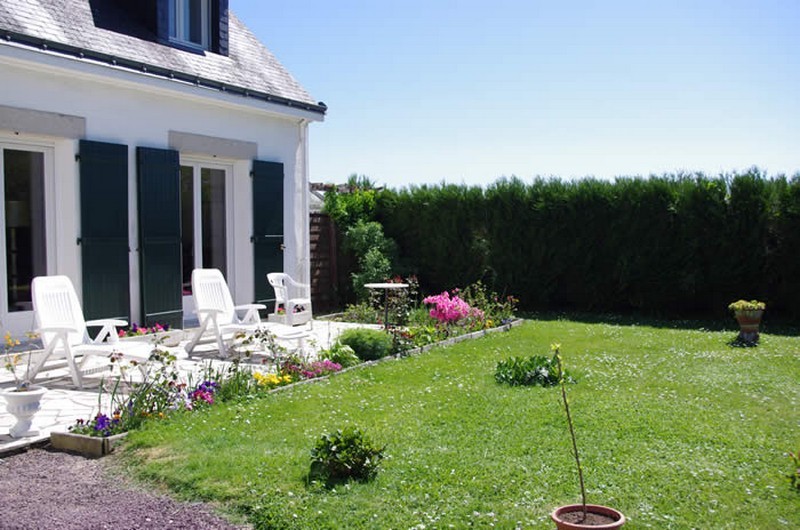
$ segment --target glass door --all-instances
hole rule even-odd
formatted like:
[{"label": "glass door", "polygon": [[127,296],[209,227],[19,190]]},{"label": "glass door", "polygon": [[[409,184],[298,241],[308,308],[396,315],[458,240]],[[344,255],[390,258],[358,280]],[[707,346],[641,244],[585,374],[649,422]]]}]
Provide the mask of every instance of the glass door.
[{"label": "glass door", "polygon": [[0,297],[0,316],[3,328],[18,334],[33,328],[33,319],[30,287],[33,277],[47,274],[48,236],[46,213],[46,174],[51,162],[51,150],[0,143],[0,192],[2,196],[0,203],[0,218],[2,222],[2,236],[0,240],[0,247],[5,257],[0,268],[0,274],[4,288]]},{"label": "glass door", "polygon": [[180,172],[181,176],[182,263],[184,306],[185,314],[192,314],[194,310],[191,294],[191,273],[194,268],[218,268],[227,279],[229,249],[228,244],[228,179],[232,172],[232,166],[207,163],[182,161]]}]

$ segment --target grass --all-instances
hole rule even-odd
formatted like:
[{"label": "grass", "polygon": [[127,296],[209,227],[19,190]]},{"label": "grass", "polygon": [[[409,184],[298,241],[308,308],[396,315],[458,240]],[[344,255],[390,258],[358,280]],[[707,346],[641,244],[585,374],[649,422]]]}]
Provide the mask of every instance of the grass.
[{"label": "grass", "polygon": [[[556,388],[498,386],[493,377],[496,362],[511,356],[549,355],[549,344],[559,341],[567,367],[579,381],[568,389],[586,476],[589,502],[611,505],[627,515],[629,529],[739,528],[768,529],[800,527],[800,494],[789,487],[790,461],[785,452],[800,449],[800,341],[796,337],[763,335],[759,348],[734,348],[726,344],[736,333],[552,320],[528,322],[512,331],[341,374],[326,381],[302,385],[260,398],[228,404],[154,423],[131,435],[123,458],[136,477],[166,485],[182,497],[216,502],[230,511],[245,515],[256,528],[552,528],[548,513],[558,505],[576,502],[580,497],[565,417]],[[378,444],[387,444],[386,457],[374,482],[329,488],[306,484],[311,446],[322,434],[352,424],[366,431]]]}]

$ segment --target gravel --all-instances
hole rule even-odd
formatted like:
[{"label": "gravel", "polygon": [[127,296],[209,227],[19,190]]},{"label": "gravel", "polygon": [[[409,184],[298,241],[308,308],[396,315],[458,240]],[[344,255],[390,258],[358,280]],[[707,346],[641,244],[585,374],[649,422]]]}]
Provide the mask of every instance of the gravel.
[{"label": "gravel", "polygon": [[201,503],[182,503],[165,496],[144,490],[130,481],[109,473],[103,459],[89,459],[79,456],[33,448],[26,452],[0,459],[0,528],[10,530],[37,529],[94,529],[133,530],[166,529],[241,530],[246,527],[234,525],[215,515],[209,506]]}]

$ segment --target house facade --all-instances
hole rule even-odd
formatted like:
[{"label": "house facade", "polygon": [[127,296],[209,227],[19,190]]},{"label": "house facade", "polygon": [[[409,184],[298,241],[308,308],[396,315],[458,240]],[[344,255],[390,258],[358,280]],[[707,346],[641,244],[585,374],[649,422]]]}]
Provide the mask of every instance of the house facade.
[{"label": "house facade", "polygon": [[192,317],[190,274],[195,267],[222,269],[236,303],[267,302],[273,297],[265,273],[283,270],[299,280],[309,282],[308,171],[308,124],[324,119],[326,107],[314,100],[228,8],[228,0],[1,0],[0,11],[0,242],[5,259],[0,265],[0,319],[2,327],[18,334],[33,327],[29,281],[37,275],[69,275],[81,297],[86,318],[117,317],[133,322],[181,324]]}]

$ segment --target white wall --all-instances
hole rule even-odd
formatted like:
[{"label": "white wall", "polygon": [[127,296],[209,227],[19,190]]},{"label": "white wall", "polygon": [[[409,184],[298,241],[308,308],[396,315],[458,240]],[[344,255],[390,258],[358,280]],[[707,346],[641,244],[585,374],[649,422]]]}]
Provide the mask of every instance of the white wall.
[{"label": "white wall", "polygon": [[[284,267],[286,272],[307,281],[309,258],[307,200],[306,138],[305,130],[308,117],[293,110],[282,116],[274,105],[257,104],[244,98],[220,94],[210,90],[118,71],[107,67],[81,64],[73,71],[76,61],[47,58],[46,64],[24,62],[29,56],[14,49],[10,54],[0,46],[0,69],[2,73],[0,104],[4,105],[83,117],[86,121],[86,139],[124,144],[129,147],[129,222],[132,315],[139,315],[138,248],[136,219],[135,150],[137,146],[168,148],[168,134],[170,130],[257,143],[258,159],[284,163],[285,244]],[[77,140],[58,138],[0,130],[0,139],[13,137],[17,141],[43,141],[54,147],[57,206],[57,248],[50,272],[71,276],[80,294],[80,249],[75,243],[79,233],[79,191],[78,166],[74,157],[78,150]],[[255,282],[266,279],[253,278],[251,234],[252,230],[251,160],[219,160],[202,153],[191,153],[192,157],[205,156],[210,160],[231,164],[233,168],[233,252],[234,258],[231,285],[236,303],[251,302]]]}]

